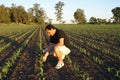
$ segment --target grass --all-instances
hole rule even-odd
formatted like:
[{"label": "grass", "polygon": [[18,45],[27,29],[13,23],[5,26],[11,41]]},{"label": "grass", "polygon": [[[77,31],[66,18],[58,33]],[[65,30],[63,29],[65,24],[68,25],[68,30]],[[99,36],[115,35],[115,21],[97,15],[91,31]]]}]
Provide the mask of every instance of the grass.
[{"label": "grass", "polygon": [[8,35],[13,34],[19,33],[20,32],[24,30],[34,28],[32,27],[36,25],[0,25],[0,36]]}]

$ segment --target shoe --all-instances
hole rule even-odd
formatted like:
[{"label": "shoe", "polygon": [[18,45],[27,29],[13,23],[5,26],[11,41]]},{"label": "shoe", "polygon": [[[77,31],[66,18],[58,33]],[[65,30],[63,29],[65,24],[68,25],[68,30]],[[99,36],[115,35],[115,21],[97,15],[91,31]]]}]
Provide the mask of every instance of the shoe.
[{"label": "shoe", "polygon": [[54,67],[57,69],[59,69],[63,67],[64,66],[64,62],[58,62],[58,64]]}]

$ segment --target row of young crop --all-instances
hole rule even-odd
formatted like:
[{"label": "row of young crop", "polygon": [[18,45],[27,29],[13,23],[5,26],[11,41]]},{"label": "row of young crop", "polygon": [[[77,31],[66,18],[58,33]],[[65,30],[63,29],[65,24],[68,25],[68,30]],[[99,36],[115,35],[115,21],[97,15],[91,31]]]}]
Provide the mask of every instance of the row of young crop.
[{"label": "row of young crop", "polygon": [[[103,55],[103,54],[106,55],[110,56],[114,59],[116,60],[120,60],[120,57],[119,50],[111,48],[110,47],[105,45],[105,42],[103,45],[102,42],[98,42],[94,40],[84,37],[80,36],[77,34],[72,33],[69,37],[75,39],[80,43],[78,44],[84,44],[89,47],[94,49],[95,50],[99,52]],[[68,34],[70,34],[69,32]],[[75,36],[76,35],[78,36]],[[73,38],[73,36],[74,36],[74,37]],[[102,44],[102,45],[101,46],[101,44]]]},{"label": "row of young crop", "polygon": [[[116,52],[115,54],[111,52],[104,48],[100,48],[97,44],[93,43],[91,43],[91,42],[87,40],[87,41],[84,39],[82,39],[78,37],[76,37],[73,35],[71,35],[75,33],[72,33],[68,35],[71,40],[71,45],[78,49],[79,51],[87,56],[89,57],[87,58],[89,58],[94,62],[100,65],[105,65],[107,61],[108,63],[109,59],[106,59],[110,57],[110,60],[114,61],[112,60],[114,60],[118,63],[111,64],[114,66],[109,65],[108,64],[106,68],[102,68],[111,75],[115,77],[113,78],[120,78],[120,71],[119,67],[120,63],[119,65],[120,56],[118,52],[118,55]],[[93,57],[93,52],[89,51],[89,49],[86,48],[88,47],[84,47],[86,46],[90,47],[90,51],[91,50],[94,49],[92,50],[96,51]],[[105,57],[106,56],[108,57]]]},{"label": "row of young crop", "polygon": [[[32,32],[33,32],[33,30],[27,31],[29,30],[25,31],[27,30],[24,31],[19,33],[14,36],[13,35],[7,38],[5,37],[7,39],[2,39],[3,42],[1,42],[0,53],[3,53],[1,52],[7,49],[7,48],[11,46],[16,42],[20,42],[20,40],[28,34]],[[10,41],[8,42],[4,42],[9,38]]]},{"label": "row of young crop", "polygon": [[117,27],[113,28],[108,26],[109,27],[102,26],[104,27],[97,26],[99,27],[90,27],[92,26],[85,27],[87,26],[82,27],[77,25],[73,26],[69,25],[71,26],[64,25],[66,26],[62,25],[63,26],[58,25],[58,28],[63,29],[65,31],[69,38],[72,46],[76,48],[81,53],[82,53],[90,59],[95,63],[101,67],[105,73],[106,73],[110,76],[112,75],[115,79],[119,79],[120,77],[120,71],[119,67],[120,63],[119,64],[120,58],[120,53],[119,55],[120,50],[120,46],[119,43],[120,37],[119,33],[120,29]]},{"label": "row of young crop", "polygon": [[[5,50],[7,50],[5,49],[13,45],[15,41],[19,42],[19,39],[24,38],[22,37],[26,37],[27,34],[30,34],[22,44],[21,42],[21,46],[12,53],[13,54],[10,58],[6,58],[8,59],[4,62],[5,63],[1,65],[0,68],[0,79],[2,79],[6,78],[8,74],[11,70],[11,67],[15,65],[16,64],[16,60],[19,59],[20,59],[21,56],[23,51],[24,51],[26,46],[28,45],[30,40],[35,33],[38,29],[39,28],[32,28],[34,29],[26,30],[25,30],[19,33],[10,35],[8,36],[6,33],[6,37],[11,38],[9,39],[13,40],[12,44],[11,41],[10,41],[7,43],[5,43],[6,40],[2,38],[0,43],[6,45],[10,43],[11,43],[11,45],[10,45],[5,48],[1,52]],[[40,67],[39,65],[40,69],[38,70],[40,70],[38,75],[35,76],[39,76],[39,79],[41,80],[45,80],[43,69],[42,54],[43,56],[42,52],[43,44],[43,36],[44,38],[43,34],[44,32],[40,26],[39,29],[40,27],[39,31],[40,30],[39,36],[40,40],[39,38],[40,41],[38,45],[39,45],[39,49],[40,49],[38,54],[37,52],[39,59],[39,63]],[[1,47],[3,47],[2,45]]]},{"label": "row of young crop", "polygon": [[[113,44],[108,43],[108,41],[104,41],[97,39],[97,37],[93,38],[94,37],[94,35],[90,37],[88,37],[85,35],[84,34],[87,34],[87,32],[83,32],[82,34],[80,33],[75,32],[73,33],[74,36],[77,36],[78,38],[81,38],[87,40],[93,41],[95,42],[98,43],[103,46],[103,45],[108,48],[114,49],[120,51],[119,46],[113,45]],[[111,37],[106,37],[107,39],[110,39]],[[102,35],[98,35],[99,37],[102,37]],[[117,43],[115,39],[113,42],[116,42]],[[104,35],[107,35],[107,34],[104,34]],[[98,33],[96,33],[97,35]],[[85,33],[83,34],[83,33]],[[92,33],[91,34],[92,34]],[[119,40],[119,39],[118,39]]]},{"label": "row of young crop", "polygon": [[[80,51],[80,53],[82,53],[86,55],[86,57],[87,55],[89,59],[90,59],[95,63],[101,65],[107,65],[105,64],[106,60],[104,60],[97,56],[93,56],[91,52],[90,52],[85,48],[79,46],[81,45],[76,44],[76,43],[71,41],[71,45]],[[109,65],[106,66],[108,67],[103,67],[103,71],[104,70],[110,74],[114,77],[116,78],[120,78],[120,71],[119,66],[119,62]],[[112,65],[112,66],[111,67],[111,65]]]},{"label": "row of young crop", "polygon": [[[19,57],[23,54],[22,53],[27,45],[27,43],[28,45],[30,40],[34,34],[38,29],[37,27],[36,29],[32,30],[32,32],[28,37],[22,44],[21,42],[21,46],[13,52],[13,54],[10,58],[6,58],[8,59],[4,62],[4,65],[3,63],[1,67],[0,65],[0,79],[3,79],[8,76],[5,76],[8,74],[11,69],[11,67],[15,64],[17,63],[15,63],[18,58],[21,58]],[[24,33],[23,35],[27,33],[29,32]],[[22,35],[21,39],[23,37]]]},{"label": "row of young crop", "polygon": [[[110,31],[105,30],[107,31],[101,30],[92,30],[94,31],[88,30],[83,31],[85,30],[81,31],[83,32],[78,32],[78,34],[79,34],[86,37],[96,40],[103,42],[108,42],[106,43],[111,44],[119,47],[118,41],[119,42],[120,42],[119,38],[120,36],[117,32],[115,33],[110,30]],[[88,36],[88,34],[89,34],[89,35]]]},{"label": "row of young crop", "polygon": [[40,51],[39,52],[39,56],[38,54],[39,58],[39,62],[40,68],[39,74],[38,77],[39,75],[39,80],[45,80],[43,67],[42,56],[43,56],[42,52],[43,48],[43,31],[41,25],[40,28],[39,39],[40,37],[39,41],[40,39],[39,47]]}]

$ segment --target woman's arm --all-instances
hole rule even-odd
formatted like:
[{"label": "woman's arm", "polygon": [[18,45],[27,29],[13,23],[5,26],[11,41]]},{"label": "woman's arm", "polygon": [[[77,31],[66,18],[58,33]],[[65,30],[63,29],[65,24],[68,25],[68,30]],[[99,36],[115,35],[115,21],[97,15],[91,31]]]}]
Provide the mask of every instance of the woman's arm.
[{"label": "woman's arm", "polygon": [[51,50],[49,49],[55,45],[56,44],[50,43],[48,47],[47,45],[47,49],[46,47],[43,51],[43,53],[49,52],[47,51]]}]

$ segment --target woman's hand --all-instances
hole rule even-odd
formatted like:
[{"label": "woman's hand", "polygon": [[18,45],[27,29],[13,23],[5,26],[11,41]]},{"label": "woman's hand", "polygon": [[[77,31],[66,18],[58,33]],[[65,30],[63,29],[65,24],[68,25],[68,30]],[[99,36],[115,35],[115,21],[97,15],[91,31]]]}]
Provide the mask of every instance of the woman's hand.
[{"label": "woman's hand", "polygon": [[47,59],[47,57],[45,56],[43,56],[42,60],[44,63]]},{"label": "woman's hand", "polygon": [[43,63],[44,62],[46,61],[49,54],[50,53],[46,52],[42,59]]}]

